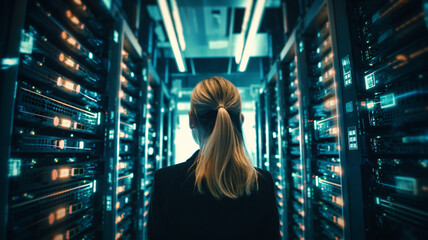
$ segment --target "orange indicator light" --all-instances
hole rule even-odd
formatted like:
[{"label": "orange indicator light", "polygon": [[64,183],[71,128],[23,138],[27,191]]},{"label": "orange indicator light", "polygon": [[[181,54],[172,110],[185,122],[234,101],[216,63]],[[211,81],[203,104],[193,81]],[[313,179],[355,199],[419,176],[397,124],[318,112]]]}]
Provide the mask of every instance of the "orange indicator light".
[{"label": "orange indicator light", "polygon": [[73,16],[70,20],[75,24],[76,24],[76,25],[80,23],[79,19],[77,17]]},{"label": "orange indicator light", "polygon": [[119,162],[118,165],[118,169],[123,169],[127,167],[127,163],[121,162]]},{"label": "orange indicator light", "polygon": [[53,125],[56,126],[58,126],[59,122],[59,118],[58,117],[54,117],[53,121]]},{"label": "orange indicator light", "polygon": [[58,77],[57,80],[57,86],[62,86],[62,81],[63,81],[61,77]]},{"label": "orange indicator light", "polygon": [[339,217],[338,219],[337,217],[337,223],[340,227],[344,228],[345,222],[344,224],[344,219]]},{"label": "orange indicator light", "polygon": [[58,234],[54,236],[53,239],[54,240],[63,240],[63,234]]},{"label": "orange indicator light", "polygon": [[336,200],[335,201],[337,205],[342,206],[344,205],[343,199],[340,197],[336,197]]},{"label": "orange indicator light", "polygon": [[62,52],[59,56],[59,59],[62,63],[64,61],[65,57],[63,53]]},{"label": "orange indicator light", "polygon": [[340,176],[342,171],[340,166],[334,166],[334,171],[337,175],[338,173]]},{"label": "orange indicator light", "polygon": [[67,119],[62,119],[61,124],[62,127],[66,128],[70,128],[71,126],[71,121]]},{"label": "orange indicator light", "polygon": [[127,81],[125,77],[121,75],[120,78],[121,83],[126,86],[127,85]]},{"label": "orange indicator light", "polygon": [[72,61],[74,60],[72,60],[68,58],[69,59],[67,59],[63,62],[70,67],[73,68],[75,65],[76,64]]},{"label": "orange indicator light", "polygon": [[51,173],[51,178],[54,182],[58,177],[58,171],[55,169],[53,169]]},{"label": "orange indicator light", "polygon": [[116,219],[115,223],[118,224],[120,221],[121,223],[122,217],[121,216],[117,216]]},{"label": "orange indicator light", "polygon": [[55,220],[55,216],[54,213],[51,213],[48,217],[49,224],[52,225],[53,224]]},{"label": "orange indicator light", "polygon": [[[67,39],[67,41],[70,45],[75,46],[76,46],[77,43],[75,39],[74,41],[74,39],[70,37],[70,38]],[[81,48],[79,46],[76,47]]]},{"label": "orange indicator light", "polygon": [[64,83],[64,87],[69,90],[73,90],[74,88],[74,83],[70,81],[65,81]]},{"label": "orange indicator light", "polygon": [[118,232],[117,234],[116,232],[115,240],[117,240],[121,237],[122,233]]},{"label": "orange indicator light", "polygon": [[62,149],[64,149],[65,145],[65,141],[63,140],[58,140],[57,142],[56,140],[57,148]]},{"label": "orange indicator light", "polygon": [[65,217],[66,213],[66,209],[65,208],[61,208],[57,210],[56,213],[56,220],[59,220]]},{"label": "orange indicator light", "polygon": [[59,177],[61,178],[65,178],[69,176],[70,170],[69,168],[63,168],[59,170],[61,171],[60,172]]},{"label": "orange indicator light", "polygon": [[117,187],[117,194],[118,194],[125,191],[125,186],[121,186]]}]

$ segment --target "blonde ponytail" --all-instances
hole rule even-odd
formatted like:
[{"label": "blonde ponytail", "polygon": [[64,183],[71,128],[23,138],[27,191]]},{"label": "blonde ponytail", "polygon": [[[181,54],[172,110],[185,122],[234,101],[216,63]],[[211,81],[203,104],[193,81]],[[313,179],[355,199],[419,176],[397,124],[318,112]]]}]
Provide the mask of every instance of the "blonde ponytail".
[{"label": "blonde ponytail", "polygon": [[241,97],[236,87],[229,81],[221,77],[212,77],[204,80],[198,84],[192,92],[191,101],[191,112],[196,121],[200,140],[201,150],[195,162],[195,184],[199,192],[203,193],[203,182],[214,198],[220,199],[225,197],[235,199],[245,194],[248,196],[257,185],[257,172],[251,163],[245,149],[243,138],[241,123]]}]

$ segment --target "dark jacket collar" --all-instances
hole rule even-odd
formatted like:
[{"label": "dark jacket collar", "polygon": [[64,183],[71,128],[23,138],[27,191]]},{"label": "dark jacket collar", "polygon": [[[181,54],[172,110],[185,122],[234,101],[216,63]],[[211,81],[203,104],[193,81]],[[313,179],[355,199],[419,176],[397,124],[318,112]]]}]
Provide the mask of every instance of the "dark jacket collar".
[{"label": "dark jacket collar", "polygon": [[199,148],[196,152],[195,150],[195,153],[185,162],[191,165],[193,164],[196,158],[200,151]]}]

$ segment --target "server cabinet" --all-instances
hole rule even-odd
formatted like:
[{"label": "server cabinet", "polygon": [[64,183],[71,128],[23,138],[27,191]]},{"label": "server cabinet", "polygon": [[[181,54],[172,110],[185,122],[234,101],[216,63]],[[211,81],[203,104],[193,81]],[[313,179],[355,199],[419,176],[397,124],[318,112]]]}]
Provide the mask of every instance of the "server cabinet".
[{"label": "server cabinet", "polygon": [[307,85],[303,90],[303,127],[305,145],[306,179],[308,183],[307,187],[308,209],[308,223],[306,227],[309,238],[343,239],[345,223],[342,209],[345,204],[343,200],[342,167],[343,158],[340,153],[341,144],[339,126],[338,127],[340,113],[337,106],[338,101],[337,91],[336,64],[334,60],[335,53],[332,44],[331,14],[328,10],[327,1],[319,5],[312,5],[312,13],[304,23],[305,28],[298,38],[301,56],[301,76]]},{"label": "server cabinet", "polygon": [[171,95],[165,86],[163,86],[164,92],[163,106],[161,110],[163,121],[162,129],[163,127],[162,136],[162,154],[161,163],[162,167],[166,167],[174,164],[174,161],[172,153],[174,134],[174,124],[175,104],[174,95]]},{"label": "server cabinet", "polygon": [[169,166],[174,164],[172,153],[174,135],[173,124],[173,118],[176,107],[171,95],[165,85],[160,81],[158,75],[150,64],[147,68],[148,70],[146,74],[148,80],[147,84],[146,115],[145,156],[144,160],[145,162],[143,170],[144,174],[144,182],[142,183],[144,190],[143,200],[144,204],[142,216],[143,216],[143,239],[147,239],[147,225],[150,201],[154,178],[154,174],[157,169]]},{"label": "server cabinet", "polygon": [[286,230],[285,217],[285,207],[284,203],[285,187],[285,183],[284,164],[282,160],[282,148],[279,147],[282,141],[282,137],[280,133],[280,127],[282,124],[282,120],[280,114],[280,110],[279,106],[280,102],[279,92],[280,86],[280,79],[276,65],[273,65],[265,80],[266,84],[264,88],[265,94],[265,99],[264,99],[266,108],[265,113],[266,123],[266,142],[265,142],[267,151],[266,156],[267,156],[266,163],[275,183],[275,189],[278,206],[280,229],[280,236],[284,239]]},{"label": "server cabinet", "polygon": [[[367,230],[367,239],[426,239],[428,222],[427,193],[427,178],[428,174],[426,161],[428,154],[427,127],[428,113],[427,108],[428,98],[427,91],[428,87],[427,74],[428,64],[427,1],[352,1],[347,8],[351,25],[355,26],[356,30],[351,32],[351,43],[353,48],[345,49],[345,54],[351,54],[349,70],[354,72],[354,82],[356,94],[356,110],[358,114],[357,136],[363,148],[363,193],[365,208],[365,226]],[[352,147],[351,135],[348,130],[348,146]]]},{"label": "server cabinet", "polygon": [[[147,212],[151,177],[157,162],[151,163],[153,152],[159,153],[160,142],[148,138],[156,138],[160,126],[148,127],[153,116],[159,116],[158,99],[153,102],[153,96],[160,96],[160,91],[151,92],[151,84],[155,89],[158,84],[149,81],[148,66],[137,39],[125,21],[117,16],[115,8],[111,11],[101,3],[70,0],[58,1],[42,0],[38,1],[17,1],[14,9],[20,9],[11,28],[10,42],[15,38],[17,45],[10,44],[11,53],[19,54],[19,61],[10,69],[1,72],[6,94],[1,107],[7,115],[2,118],[2,122],[10,117],[11,122],[2,126],[2,140],[8,140],[1,147],[4,166],[1,176],[5,181],[5,191],[0,195],[7,213],[7,225],[1,228],[2,239],[142,239]],[[167,119],[173,114],[170,110]]]},{"label": "server cabinet", "polygon": [[168,89],[161,80],[151,64],[149,63],[145,72],[147,80],[146,119],[145,151],[144,178],[144,195],[143,224],[143,239],[147,239],[147,224],[151,191],[153,186],[154,174],[156,170],[168,166],[174,162],[171,155],[171,145],[173,141],[172,137],[171,122],[171,117],[175,108],[174,102],[170,100],[171,96]]},{"label": "server cabinet", "polygon": [[16,239],[27,239],[31,238],[44,239],[82,238],[93,239],[102,236],[99,230],[102,220],[102,197],[98,185],[104,181],[100,176],[103,172],[103,144],[105,121],[106,100],[107,58],[109,50],[109,37],[114,20],[102,12],[97,4],[86,5],[79,1],[29,1],[17,1],[15,5],[23,9],[22,26],[18,24],[11,28],[21,34],[20,46],[9,46],[20,52],[18,77],[9,75],[6,81],[14,83],[14,87],[6,90],[14,94],[14,99],[8,102],[14,102],[13,124],[9,130],[12,134],[10,145],[1,146],[11,153],[4,161],[8,163],[8,171],[6,177],[9,181],[7,193],[8,210],[6,227],[7,233],[1,238]]},{"label": "server cabinet", "polygon": [[282,158],[284,163],[286,200],[284,204],[286,207],[286,224],[287,228],[286,232],[287,236],[286,239],[304,239],[307,234],[306,228],[308,220],[307,209],[308,207],[306,171],[308,170],[305,160],[305,143],[300,139],[305,139],[302,130],[303,121],[302,96],[302,90],[304,87],[304,82],[300,81],[300,70],[303,66],[299,64],[297,56],[298,52],[296,40],[296,31],[294,31],[284,47],[279,64],[280,80],[280,112],[282,121],[281,126],[281,134],[283,139],[280,146],[283,150]]},{"label": "server cabinet", "polygon": [[[283,83],[280,88],[280,113],[287,131],[280,131],[284,137],[282,143],[286,182],[286,210],[289,229],[287,239],[423,239],[427,232],[422,228],[427,225],[426,188],[427,165],[426,161],[427,97],[426,74],[427,64],[427,1],[319,1],[312,1],[305,10],[305,15],[291,35],[280,56],[280,69]],[[302,208],[305,214],[298,218],[296,200],[291,193],[302,184]],[[294,122],[289,120],[295,115],[299,116],[298,132],[292,128]],[[299,171],[303,176],[301,181],[296,181],[294,177]],[[296,218],[305,226],[297,231]],[[292,71],[296,71],[298,81],[291,83],[294,79]],[[293,101],[293,93],[299,97]]]},{"label": "server cabinet", "polygon": [[267,128],[266,123],[266,107],[265,94],[264,89],[260,90],[259,98],[258,98],[256,103],[256,107],[257,115],[256,113],[257,133],[257,148],[259,167],[266,170],[269,170],[269,163],[267,160],[267,155],[266,132]]},{"label": "server cabinet", "polygon": [[122,21],[117,29],[120,37],[112,49],[112,65],[109,72],[109,86],[108,91],[111,98],[109,102],[108,131],[108,136],[105,160],[109,162],[105,165],[106,179],[105,210],[104,223],[108,225],[104,227],[104,239],[134,239],[142,237],[143,223],[142,215],[143,209],[143,189],[141,185],[143,178],[144,151],[145,121],[144,108],[146,89],[146,84],[143,77],[144,59],[141,47],[126,22]]}]

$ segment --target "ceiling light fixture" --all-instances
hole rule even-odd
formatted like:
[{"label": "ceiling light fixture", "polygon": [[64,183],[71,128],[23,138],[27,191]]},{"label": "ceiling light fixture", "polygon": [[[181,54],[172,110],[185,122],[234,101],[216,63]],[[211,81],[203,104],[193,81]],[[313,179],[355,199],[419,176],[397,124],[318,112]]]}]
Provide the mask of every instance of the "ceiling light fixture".
[{"label": "ceiling light fixture", "polygon": [[181,49],[183,52],[186,48],[186,44],[184,39],[183,30],[182,24],[176,0],[171,0],[172,6],[172,15],[176,29],[177,34]]},{"label": "ceiling light fixture", "polygon": [[240,62],[242,55],[242,50],[243,52],[245,34],[248,26],[248,23],[252,8],[253,4],[253,0],[248,0],[244,15],[243,21],[241,29],[241,33],[238,37],[237,41],[237,45],[235,55],[235,62],[238,64]]},{"label": "ceiling light fixture", "polygon": [[255,8],[251,22],[248,35],[247,34],[247,39],[244,48],[241,60],[239,66],[238,70],[241,72],[245,72],[249,59],[250,55],[250,51],[253,50],[254,41],[261,21],[264,10],[266,0],[258,0],[255,6]]},{"label": "ceiling light fixture", "polygon": [[186,70],[186,66],[181,54],[180,48],[178,43],[170,13],[168,5],[167,0],[158,0],[158,5],[160,9],[162,17],[171,46],[177,65],[180,72],[185,72]]}]

